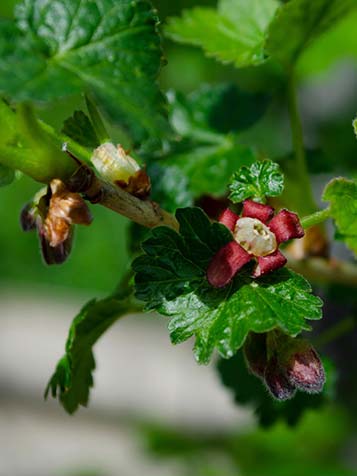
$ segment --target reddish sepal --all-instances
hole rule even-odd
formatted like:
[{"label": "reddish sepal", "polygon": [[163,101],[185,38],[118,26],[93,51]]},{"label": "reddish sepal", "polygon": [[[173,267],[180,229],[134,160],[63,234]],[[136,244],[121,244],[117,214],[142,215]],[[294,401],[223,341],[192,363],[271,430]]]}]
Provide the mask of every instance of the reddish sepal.
[{"label": "reddish sepal", "polygon": [[299,218],[296,214],[285,209],[283,209],[274,217],[268,225],[270,229],[275,235],[278,243],[284,242],[294,238],[300,238],[304,236],[304,231],[301,225]]},{"label": "reddish sepal", "polygon": [[216,288],[222,288],[230,282],[239,269],[240,269],[251,260],[251,256],[235,241],[231,241],[220,249],[213,258],[208,267],[207,272],[207,278],[209,283]]},{"label": "reddish sepal", "polygon": [[285,256],[277,249],[275,252],[267,256],[263,257],[258,257],[258,263],[254,271],[253,276],[255,278],[259,277],[278,269],[282,267],[286,264],[287,260]]},{"label": "reddish sepal", "polygon": [[265,383],[268,389],[273,396],[277,399],[281,401],[287,400],[293,398],[296,392],[295,388],[288,379],[284,371],[280,367],[276,357],[272,357],[269,361],[265,371],[264,377]]},{"label": "reddish sepal", "polygon": [[218,221],[226,226],[229,230],[234,231],[235,225],[240,216],[237,215],[228,208],[223,211],[219,217]]},{"label": "reddish sepal", "polygon": [[265,223],[266,223],[273,217],[274,213],[274,209],[270,206],[261,204],[254,201],[248,199],[243,202],[243,206],[242,217],[246,217],[255,218]]},{"label": "reddish sepal", "polygon": [[299,389],[311,393],[317,393],[321,392],[325,382],[325,374],[323,366],[320,359],[315,350],[311,345],[307,344],[297,352],[292,355],[287,365],[286,373],[290,383]]}]

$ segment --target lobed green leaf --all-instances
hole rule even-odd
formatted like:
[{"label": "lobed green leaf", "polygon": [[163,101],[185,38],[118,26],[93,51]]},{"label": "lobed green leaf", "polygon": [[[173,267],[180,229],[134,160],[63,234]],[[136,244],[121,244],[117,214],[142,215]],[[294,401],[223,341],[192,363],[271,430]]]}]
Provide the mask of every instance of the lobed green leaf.
[{"label": "lobed green leaf", "polygon": [[170,317],[169,329],[172,342],[176,344],[184,341],[192,336],[196,337],[194,352],[199,363],[208,363],[215,347],[224,359],[231,357],[242,345],[249,331],[264,332],[279,328],[293,337],[303,330],[309,329],[305,319],[319,319],[321,315],[321,301],[311,294],[311,287],[302,277],[286,269],[281,270],[263,279],[253,280],[249,275],[249,268],[238,274],[232,284],[222,289],[217,290],[209,285],[206,278],[206,270],[214,254],[225,244],[232,240],[232,235],[226,227],[217,223],[211,223],[203,211],[197,208],[178,209],[176,214],[180,227],[180,233],[164,227],[155,228],[142,246],[145,254],[137,258],[133,263],[137,298],[145,302],[147,309],[155,309],[162,314]]},{"label": "lobed green leaf", "polygon": [[77,410],[79,406],[87,406],[89,398],[90,389],[93,385],[93,372],[95,368],[95,362],[93,352],[93,347],[96,342],[107,329],[120,317],[127,313],[130,308],[127,300],[112,297],[98,301],[93,300],[86,304],[72,322],[66,344],[66,352],[62,359],[58,362],[56,369],[47,386],[45,393],[46,399],[50,392],[55,399],[57,396],[61,403],[67,412],[71,414]]},{"label": "lobed green leaf", "polygon": [[326,187],[322,195],[323,200],[330,202],[331,215],[336,224],[338,232],[338,238],[345,242],[348,247],[357,254],[357,182],[341,178],[335,178]]},{"label": "lobed green leaf", "polygon": [[263,160],[265,161],[253,163],[250,167],[244,166],[237,172],[233,175],[229,188],[230,192],[229,198],[236,203],[241,202],[245,199],[250,198],[255,200],[264,202],[266,197],[274,197],[278,196],[283,192],[284,186],[284,177],[278,164],[269,160]]},{"label": "lobed green leaf", "polygon": [[16,9],[16,24],[5,20],[0,23],[0,90],[18,101],[30,100],[37,101],[46,101],[89,90],[93,91],[111,117],[130,129],[134,141],[143,141],[149,137],[159,139],[168,129],[165,117],[165,104],[157,83],[157,79],[161,64],[162,53],[157,27],[158,20],[148,0],[97,0],[86,2],[79,0],[24,0]]},{"label": "lobed green leaf", "polygon": [[224,63],[233,63],[236,67],[241,67],[260,64],[265,61],[264,43],[266,30],[279,4],[276,0],[218,0],[217,9],[202,7],[197,7],[183,12],[182,17],[175,17],[170,19],[165,29],[167,36],[176,41],[202,47],[207,56],[214,57]]}]

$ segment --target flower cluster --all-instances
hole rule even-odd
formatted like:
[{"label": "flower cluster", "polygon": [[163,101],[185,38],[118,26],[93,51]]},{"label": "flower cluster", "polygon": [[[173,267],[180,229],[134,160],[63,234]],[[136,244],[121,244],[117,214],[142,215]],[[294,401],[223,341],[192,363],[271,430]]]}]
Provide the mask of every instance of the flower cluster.
[{"label": "flower cluster", "polygon": [[71,250],[73,238],[73,224],[89,225],[92,221],[92,217],[88,208],[82,197],[77,193],[70,192],[62,181],[58,179],[53,179],[48,188],[42,189],[34,198],[32,202],[26,205],[22,210],[20,220],[23,231],[29,231],[37,229],[40,241],[42,254],[44,259],[47,264],[60,264],[66,260]]},{"label": "flower cluster", "polygon": [[323,366],[319,357],[315,350],[306,340],[302,339],[292,338],[282,333],[276,332],[259,334],[250,333],[244,345],[244,353],[246,362],[248,367],[251,372],[262,380],[272,395],[279,400],[286,400],[292,398],[298,390],[310,393],[320,393],[325,382],[325,374]]},{"label": "flower cluster", "polygon": [[242,267],[254,258],[257,262],[253,274],[254,279],[260,277],[285,265],[287,260],[278,248],[280,244],[294,238],[300,238],[305,235],[297,214],[284,209],[274,216],[275,210],[270,206],[261,204],[251,200],[244,200],[241,217],[227,208],[221,215],[218,221],[231,230],[234,239],[219,250],[211,261],[207,270],[207,277],[210,284],[216,288],[221,288],[228,284]]}]

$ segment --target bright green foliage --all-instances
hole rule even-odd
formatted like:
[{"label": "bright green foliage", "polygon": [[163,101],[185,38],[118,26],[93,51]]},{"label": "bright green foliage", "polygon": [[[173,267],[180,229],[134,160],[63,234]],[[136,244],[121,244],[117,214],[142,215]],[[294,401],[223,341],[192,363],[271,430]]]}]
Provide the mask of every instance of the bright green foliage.
[{"label": "bright green foliage", "polygon": [[330,28],[356,5],[356,0],[290,0],[279,9],[269,28],[269,32],[266,47],[267,53],[286,65],[290,65],[296,62],[306,47],[314,40]]},{"label": "bright green foliage", "polygon": [[238,67],[261,64],[265,59],[264,47],[265,33],[279,3],[275,0],[219,0],[217,10],[212,8],[198,7],[184,11],[181,18],[171,18],[166,28],[167,35],[176,41],[202,47],[206,54],[215,58],[224,63],[232,63]]},{"label": "bright green foliage", "polygon": [[141,141],[149,136],[158,138],[168,129],[164,116],[164,104],[156,80],[161,64],[161,53],[160,39],[156,30],[157,19],[149,2],[145,0],[98,0],[87,2],[79,0],[63,0],[56,2],[49,0],[25,0],[16,8],[16,24],[6,21],[0,22],[0,90],[18,101],[25,100],[44,101],[89,90],[93,92],[113,118],[129,128],[135,141]]},{"label": "bright green foliage", "polygon": [[91,122],[87,115],[81,111],[75,111],[72,116],[65,121],[63,126],[62,133],[66,135],[74,140],[81,145],[89,148],[93,149],[99,146],[100,142],[98,138]]},{"label": "bright green foliage", "polygon": [[[169,97],[169,112],[170,122],[174,131],[179,135],[180,140],[175,143],[167,155],[167,159],[159,161],[161,165],[178,167],[187,177],[190,192],[195,198],[205,194],[209,194],[219,196],[225,194],[227,184],[232,174],[242,165],[250,165],[256,158],[254,151],[245,145],[240,144],[238,136],[232,132],[243,127],[247,124],[244,110],[239,107],[239,98],[248,102],[247,96],[242,95],[232,86],[226,85],[222,86],[205,86],[185,97],[181,94],[170,92]],[[263,100],[263,108],[255,108],[249,119],[250,123],[255,122],[262,114],[267,100]],[[227,104],[230,100],[233,111],[227,114]]]},{"label": "bright green foliage", "polygon": [[353,122],[353,128],[356,136],[357,138],[357,117]]},{"label": "bright green foliage", "polygon": [[265,160],[261,162],[255,162],[249,167],[243,167],[233,175],[231,183],[229,186],[230,194],[229,198],[236,203],[240,202],[248,198],[264,202],[266,197],[275,197],[280,195],[284,188],[284,177],[278,164],[269,160]]},{"label": "bright green foliage", "polygon": [[322,199],[330,202],[331,215],[335,221],[338,232],[337,237],[345,242],[347,246],[357,254],[357,182],[342,178],[338,178],[331,181],[324,190]]},{"label": "bright green foliage", "polygon": [[72,413],[77,410],[80,405],[87,406],[89,398],[90,389],[93,385],[93,378],[92,373],[95,367],[95,362],[93,354],[93,347],[96,342],[107,329],[120,317],[130,310],[127,300],[120,300],[113,297],[105,299],[99,301],[93,300],[86,304],[73,321],[71,326],[66,344],[66,352],[63,358],[59,361],[55,372],[49,382],[45,394],[45,398],[50,391],[53,397],[58,397],[63,406],[68,413]]},{"label": "bright green foliage", "polygon": [[303,415],[306,410],[319,408],[323,405],[333,400],[336,380],[336,373],[333,364],[328,360],[324,358],[323,362],[326,374],[326,382],[323,392],[315,395],[298,392],[293,400],[287,400],[283,402],[272,399],[269,395],[262,382],[255,376],[249,373],[246,366],[242,352],[238,352],[235,356],[228,360],[219,359],[217,368],[223,384],[231,390],[233,394],[235,402],[239,405],[248,405],[253,408],[256,415],[261,425],[267,427],[272,425],[279,420],[283,420],[289,425],[296,425]]},{"label": "bright green foliage", "polygon": [[142,244],[145,254],[134,261],[133,266],[136,276],[136,295],[140,300],[145,301],[147,309],[156,309],[162,314],[170,316],[169,330],[173,344],[181,343],[195,334],[196,338],[194,353],[199,363],[208,363],[215,347],[224,358],[230,358],[242,345],[249,331],[262,332],[278,328],[293,336],[297,335],[300,331],[309,329],[305,319],[319,319],[321,315],[321,301],[311,294],[311,287],[302,277],[286,269],[274,273],[264,279],[256,280],[250,279],[248,270],[237,274],[233,283],[222,289],[218,290],[210,286],[206,279],[207,266],[219,248],[233,238],[227,228],[217,223],[211,224],[208,218],[200,209],[194,208],[178,209],[176,215],[180,225],[180,234],[162,226],[153,230],[149,239]]}]

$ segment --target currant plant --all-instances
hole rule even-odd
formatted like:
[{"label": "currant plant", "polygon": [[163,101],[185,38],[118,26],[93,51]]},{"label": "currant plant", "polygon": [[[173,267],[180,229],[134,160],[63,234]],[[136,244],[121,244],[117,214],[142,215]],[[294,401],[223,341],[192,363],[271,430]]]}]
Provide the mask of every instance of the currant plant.
[{"label": "currant plant", "polygon": [[[132,221],[130,236],[133,265],[108,298],[88,302],[72,322],[64,352],[45,391],[58,399],[69,414],[88,404],[95,366],[93,348],[98,339],[120,318],[150,310],[167,317],[171,342],[175,345],[194,337],[194,356],[199,364],[207,364],[218,354],[218,369],[223,383],[230,388],[239,404],[253,404],[263,425],[281,417],[294,424],[305,408],[318,406],[333,397],[334,370],[330,362],[320,355],[307,334],[313,321],[322,318],[322,301],[313,291],[308,278],[357,284],[357,272],[354,265],[329,258],[324,221],[333,218],[337,238],[357,253],[357,183],[351,178],[336,178],[327,184],[322,196],[326,208],[319,209],[313,195],[296,94],[296,73],[300,58],[314,41],[357,7],[356,0],[218,0],[217,8],[199,7],[184,11],[181,17],[170,18],[162,32],[172,40],[202,48],[205,54],[237,68],[272,68],[275,83],[268,95],[242,94],[233,84],[205,85],[187,96],[177,91],[161,92],[158,79],[164,61],[157,13],[148,0],[24,0],[15,8],[15,21],[0,21],[0,133],[0,186],[8,185],[25,174],[41,184],[40,191],[25,204],[20,217],[22,230],[38,232],[43,258],[47,265],[61,264],[70,254],[76,225],[91,225],[97,206],[104,206]],[[248,147],[240,137],[263,117],[270,99],[282,90],[289,113],[293,151],[289,160],[268,156],[258,145]],[[42,120],[38,104],[78,93],[83,94],[83,107],[66,120],[60,132]],[[115,130],[123,144],[117,143]]]}]

